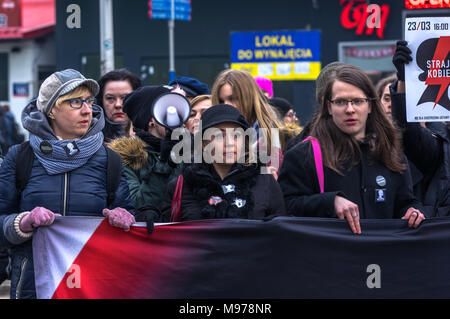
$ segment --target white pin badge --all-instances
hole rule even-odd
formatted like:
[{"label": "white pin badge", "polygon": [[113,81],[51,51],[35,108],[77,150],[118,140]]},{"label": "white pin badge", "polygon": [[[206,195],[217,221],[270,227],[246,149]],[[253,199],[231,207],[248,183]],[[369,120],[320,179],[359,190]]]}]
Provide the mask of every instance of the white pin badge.
[{"label": "white pin badge", "polygon": [[385,202],[386,200],[386,189],[375,189],[375,202]]},{"label": "white pin badge", "polygon": [[246,202],[246,200],[242,199],[236,198],[233,204],[238,208],[240,208],[244,206],[245,206]]},{"label": "white pin badge", "polygon": [[223,193],[226,194],[230,192],[234,192],[235,190],[235,185],[231,184],[227,185],[222,185]]},{"label": "white pin badge", "polygon": [[379,186],[384,187],[386,185],[386,181],[385,177],[384,177],[380,175],[376,177],[376,182]]}]

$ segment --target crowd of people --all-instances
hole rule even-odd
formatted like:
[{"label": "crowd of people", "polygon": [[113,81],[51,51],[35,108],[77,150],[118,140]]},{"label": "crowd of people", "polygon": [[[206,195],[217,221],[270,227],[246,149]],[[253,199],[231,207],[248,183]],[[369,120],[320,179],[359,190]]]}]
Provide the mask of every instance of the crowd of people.
[{"label": "crowd of people", "polygon": [[8,105],[2,105],[0,108],[0,156],[7,153],[7,152],[11,146],[22,143],[24,141],[25,137],[21,132],[18,124],[15,118]]},{"label": "crowd of people", "polygon": [[[265,219],[277,216],[300,216],[338,218],[346,221],[352,233],[362,234],[360,219],[405,219],[409,227],[418,227],[424,219],[448,215],[450,211],[450,168],[449,126],[445,123],[406,123],[404,65],[410,62],[410,52],[405,42],[399,42],[393,60],[398,74],[381,81],[375,86],[365,72],[354,66],[338,62],[325,66],[316,81],[317,107],[311,120],[301,126],[293,105],[283,97],[277,97],[270,80],[238,70],[225,70],[219,74],[211,88],[197,79],[182,76],[167,84],[143,86],[139,78],[126,69],[110,71],[97,81],[86,78],[77,71],[71,69],[55,72],[42,83],[38,96],[23,109],[22,125],[29,133],[29,141],[9,148],[0,169],[0,248],[8,248],[12,298],[35,298],[32,245],[33,228],[52,225],[56,216],[104,216],[112,226],[128,231],[135,221],[146,222],[149,234],[153,231],[154,223],[224,218]],[[176,162],[173,147],[182,141],[172,138],[173,128],[155,117],[152,106],[166,94],[182,95],[190,106],[190,113],[183,125],[178,126],[194,141],[200,135],[201,144],[193,147],[192,161]]]}]

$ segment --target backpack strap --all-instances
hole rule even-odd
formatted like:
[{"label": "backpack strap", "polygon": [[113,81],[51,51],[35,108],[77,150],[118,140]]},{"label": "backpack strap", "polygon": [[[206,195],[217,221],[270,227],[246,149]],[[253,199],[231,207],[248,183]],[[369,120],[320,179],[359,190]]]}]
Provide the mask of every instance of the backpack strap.
[{"label": "backpack strap", "polygon": [[[17,147],[16,162],[16,189],[17,189],[19,198],[27,184],[31,173],[34,156],[33,151],[28,141],[21,144]],[[110,148],[106,147],[107,153],[107,203],[108,209],[113,202],[114,202],[116,190],[117,190],[121,180],[121,171],[122,165],[120,156]]]},{"label": "backpack strap", "polygon": [[181,220],[181,201],[182,195],[183,183],[184,179],[182,174],[181,173],[178,177],[176,188],[173,196],[171,208],[171,215],[170,222],[177,222]]},{"label": "backpack strap", "polygon": [[22,143],[17,147],[15,177],[16,175],[16,188],[18,193],[19,199],[22,192],[26,186],[28,182],[31,173],[34,157],[34,153],[28,141]]},{"label": "backpack strap", "polygon": [[105,147],[107,151],[107,179],[106,183],[107,197],[107,207],[111,209],[114,207],[110,207],[113,203],[115,199],[115,194],[120,184],[121,180],[121,175],[122,167],[121,158],[119,154],[118,154],[108,147]]},{"label": "backpack strap", "polygon": [[309,136],[303,141],[307,141],[310,140],[313,148],[314,157],[315,159],[315,164],[319,185],[320,189],[320,193],[324,193],[324,174],[323,169],[322,154],[321,150],[320,145],[317,139],[311,136]]}]

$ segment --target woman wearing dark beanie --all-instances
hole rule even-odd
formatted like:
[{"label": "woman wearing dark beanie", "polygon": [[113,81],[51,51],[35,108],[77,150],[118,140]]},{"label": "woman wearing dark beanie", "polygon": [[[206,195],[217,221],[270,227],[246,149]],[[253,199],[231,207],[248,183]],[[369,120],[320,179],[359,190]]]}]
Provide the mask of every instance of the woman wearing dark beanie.
[{"label": "woman wearing dark beanie", "polygon": [[291,123],[293,122],[298,124],[299,120],[296,116],[296,114],[290,102],[287,100],[283,98],[278,97],[274,97],[274,98],[269,99],[269,104],[278,112],[279,116],[279,120],[285,123]]},{"label": "woman wearing dark beanie", "polygon": [[[177,220],[181,221],[205,219],[226,218],[261,219],[271,215],[285,215],[285,207],[283,197],[279,185],[271,174],[261,174],[260,166],[252,163],[248,144],[243,133],[250,127],[248,123],[235,107],[223,104],[210,107],[201,116],[202,126],[203,141],[203,163],[195,163],[185,167],[182,176],[172,181],[169,185],[168,194],[161,212],[161,221]],[[182,185],[181,190],[179,218],[172,217],[171,205],[176,188],[176,184]]]},{"label": "woman wearing dark beanie", "polygon": [[269,99],[269,103],[277,113],[279,117],[279,119],[283,126],[281,128],[283,140],[281,142],[281,146],[284,153],[285,148],[289,141],[295,137],[301,132],[303,128],[299,124],[299,120],[296,116],[296,114],[292,107],[291,103],[287,100],[283,98],[277,97]]}]

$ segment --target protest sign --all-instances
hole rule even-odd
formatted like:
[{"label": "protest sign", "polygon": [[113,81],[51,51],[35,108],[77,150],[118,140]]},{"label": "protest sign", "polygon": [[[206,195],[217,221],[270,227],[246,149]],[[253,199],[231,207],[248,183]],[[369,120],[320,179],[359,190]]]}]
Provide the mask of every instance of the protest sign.
[{"label": "protest sign", "polygon": [[407,122],[435,122],[450,121],[450,105],[449,94],[450,72],[450,58],[449,54],[450,44],[449,27],[450,21],[450,17],[422,17],[418,18],[407,18],[405,24],[405,38],[412,53],[412,62],[405,66],[407,118]]}]

